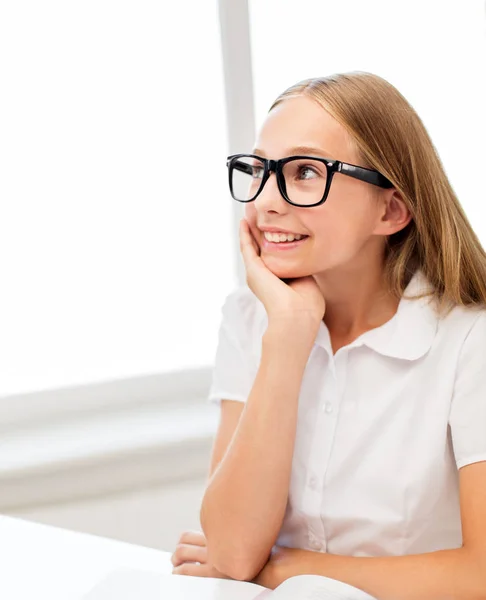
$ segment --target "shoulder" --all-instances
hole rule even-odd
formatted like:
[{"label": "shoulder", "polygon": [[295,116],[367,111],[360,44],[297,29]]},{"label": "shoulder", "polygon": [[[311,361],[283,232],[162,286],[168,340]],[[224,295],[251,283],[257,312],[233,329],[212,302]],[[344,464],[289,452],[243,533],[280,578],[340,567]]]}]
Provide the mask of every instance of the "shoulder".
[{"label": "shoulder", "polygon": [[[403,314],[407,317],[407,326],[414,327],[428,325],[433,329],[437,327],[440,339],[445,339],[456,344],[461,340],[465,340],[471,330],[475,328],[484,328],[486,320],[486,307],[457,305],[449,306],[441,313],[437,299],[433,293],[433,286],[422,270],[418,269],[406,288],[402,302],[404,306]],[[423,294],[422,298],[415,296],[415,294]]]},{"label": "shoulder", "polygon": [[463,331],[463,336],[461,348],[461,353],[476,353],[480,356],[484,366],[486,366],[486,309],[469,309],[461,307],[456,318],[462,323]]},{"label": "shoulder", "polygon": [[[454,446],[454,452],[458,468],[470,463],[486,459],[486,310],[467,310],[461,309],[456,311],[456,318],[460,314],[468,326],[464,326],[460,342],[457,347],[457,364],[452,372],[453,380],[453,386],[449,420],[451,428]],[[448,345],[444,345],[444,354],[450,354],[454,349]]]},{"label": "shoulder", "polygon": [[463,386],[480,385],[484,388],[486,384],[486,309],[460,306],[456,306],[439,323],[439,354],[450,366],[458,385]]},{"label": "shoulder", "polygon": [[446,316],[439,318],[439,329],[445,333],[454,336],[458,342],[474,339],[474,341],[479,342],[483,347],[486,347],[486,308],[461,306],[454,306]]}]

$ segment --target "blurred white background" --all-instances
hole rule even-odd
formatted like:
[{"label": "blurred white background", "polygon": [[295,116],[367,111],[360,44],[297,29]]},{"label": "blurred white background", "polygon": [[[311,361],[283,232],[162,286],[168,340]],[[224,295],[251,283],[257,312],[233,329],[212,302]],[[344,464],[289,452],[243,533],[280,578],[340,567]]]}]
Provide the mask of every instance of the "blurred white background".
[{"label": "blurred white background", "polygon": [[391,81],[413,105],[425,123],[453,185],[481,241],[486,245],[485,196],[480,175],[486,162],[485,76],[486,16],[484,0],[410,0],[403,2],[344,0],[219,0],[164,3],[148,0],[64,2],[57,0],[7,0],[0,5],[0,200],[1,204],[0,235],[0,512],[172,551],[182,529],[199,527],[198,516],[218,414],[206,401],[223,300],[243,280],[236,225],[242,208],[229,198],[225,160],[228,153],[247,150],[276,95],[303,78],[355,70],[371,71]]}]

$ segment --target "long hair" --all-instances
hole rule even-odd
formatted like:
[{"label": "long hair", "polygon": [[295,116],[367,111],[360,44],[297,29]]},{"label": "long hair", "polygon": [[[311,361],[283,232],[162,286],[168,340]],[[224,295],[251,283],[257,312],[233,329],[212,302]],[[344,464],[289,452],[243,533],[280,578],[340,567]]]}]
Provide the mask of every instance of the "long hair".
[{"label": "long hair", "polygon": [[486,303],[486,253],[472,227],[449,181],[437,152],[421,119],[403,95],[389,82],[373,73],[354,71],[300,81],[283,92],[273,103],[268,112],[289,97],[306,96],[316,101],[347,130],[362,165],[378,171],[388,178],[402,197],[412,215],[412,220],[404,229],[387,237],[384,260],[384,275],[391,293],[400,298],[415,271],[420,268],[432,286],[431,294],[435,299],[440,312],[446,307],[452,308],[456,305],[484,307]]}]

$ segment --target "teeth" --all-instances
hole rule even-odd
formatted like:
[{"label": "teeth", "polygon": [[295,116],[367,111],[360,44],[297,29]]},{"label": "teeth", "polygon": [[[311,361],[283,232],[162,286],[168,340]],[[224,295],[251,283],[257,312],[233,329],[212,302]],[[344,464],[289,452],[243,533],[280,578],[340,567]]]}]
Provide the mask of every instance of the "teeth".
[{"label": "teeth", "polygon": [[285,242],[290,241],[299,240],[305,236],[298,234],[272,233],[265,231],[264,234],[265,239],[271,242]]}]

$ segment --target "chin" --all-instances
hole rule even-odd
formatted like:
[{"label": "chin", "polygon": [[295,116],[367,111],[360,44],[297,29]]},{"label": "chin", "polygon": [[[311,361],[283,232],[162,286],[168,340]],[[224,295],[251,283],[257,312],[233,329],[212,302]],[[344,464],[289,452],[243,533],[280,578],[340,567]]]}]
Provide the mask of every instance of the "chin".
[{"label": "chin", "polygon": [[274,261],[270,260],[266,260],[265,257],[261,257],[263,261],[266,266],[273,274],[282,279],[291,279],[303,277],[307,276],[312,275],[308,270],[298,265],[272,264]]}]

